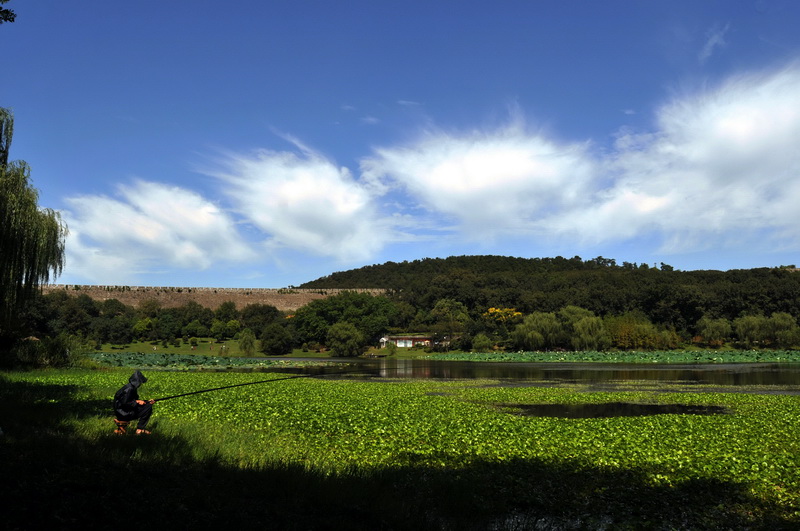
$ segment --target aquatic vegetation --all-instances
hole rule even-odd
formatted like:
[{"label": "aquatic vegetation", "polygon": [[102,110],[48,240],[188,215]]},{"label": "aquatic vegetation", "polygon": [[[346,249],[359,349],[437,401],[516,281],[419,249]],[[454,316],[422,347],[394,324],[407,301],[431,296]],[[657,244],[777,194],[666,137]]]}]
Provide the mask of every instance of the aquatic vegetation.
[{"label": "aquatic vegetation", "polygon": [[549,351],[515,352],[492,352],[484,353],[456,352],[433,354],[426,359],[447,361],[532,362],[588,362],[611,363],[755,363],[800,362],[800,350],[734,350],[730,351],[718,350],[676,350],[674,351]]},{"label": "aquatic vegetation", "polygon": [[[662,510],[639,499],[643,496],[677,496],[689,512],[713,510],[743,518],[738,507],[711,508],[691,496],[730,495],[749,507],[755,504],[782,522],[800,522],[800,439],[795,435],[800,415],[800,399],[791,395],[716,393],[663,393],[647,391],[584,392],[568,388],[495,386],[493,381],[409,381],[362,378],[276,380],[284,375],[172,371],[150,374],[142,396],[157,398],[211,388],[267,380],[262,383],[162,401],[156,404],[154,441],[180,432],[189,442],[189,452],[199,457],[211,455],[235,469],[254,470],[292,467],[325,477],[380,478],[393,473],[421,478],[436,477],[439,488],[465,477],[484,486],[482,503],[501,511],[543,510],[556,502],[548,497],[574,491],[576,498],[564,502],[577,512],[583,496],[597,504],[608,498],[626,507],[624,515],[612,507],[594,510],[612,512],[610,518],[633,525],[647,522],[647,515],[629,513],[632,507],[645,507],[642,512]],[[118,371],[54,371],[0,375],[6,381],[68,390],[69,400],[97,403],[108,400],[128,372]],[[620,403],[641,405],[649,414],[574,418],[520,414],[526,405],[596,405]],[[90,440],[113,442],[109,411],[65,421]],[[0,390],[0,402],[10,399]],[[421,485],[425,493],[434,487]],[[594,521],[586,514],[575,516]]]},{"label": "aquatic vegetation", "polygon": [[148,368],[156,368],[160,370],[172,369],[181,370],[190,369],[194,370],[213,369],[273,369],[295,367],[326,366],[331,364],[323,361],[276,360],[268,359],[199,355],[194,354],[188,355],[165,353],[120,352],[99,352],[89,354],[89,358],[101,365],[109,367]]}]

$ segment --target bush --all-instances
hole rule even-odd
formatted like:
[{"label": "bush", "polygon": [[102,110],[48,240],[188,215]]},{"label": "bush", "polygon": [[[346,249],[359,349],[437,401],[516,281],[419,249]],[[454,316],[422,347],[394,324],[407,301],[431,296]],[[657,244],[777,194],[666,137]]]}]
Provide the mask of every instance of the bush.
[{"label": "bush", "polygon": [[355,326],[348,322],[339,322],[330,327],[327,334],[327,346],[332,350],[332,354],[337,357],[353,357],[358,356],[363,352],[365,345],[364,335],[357,330]]},{"label": "bush", "polygon": [[477,352],[488,352],[493,350],[494,343],[483,333],[479,333],[473,338],[472,343],[472,349]]}]

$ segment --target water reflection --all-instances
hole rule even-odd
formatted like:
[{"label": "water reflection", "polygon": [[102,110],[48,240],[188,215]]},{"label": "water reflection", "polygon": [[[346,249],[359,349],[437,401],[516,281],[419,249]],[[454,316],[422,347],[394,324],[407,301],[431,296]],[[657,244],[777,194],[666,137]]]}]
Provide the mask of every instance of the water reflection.
[{"label": "water reflection", "polygon": [[342,369],[326,367],[284,369],[278,371],[304,374],[325,375],[329,378],[338,373],[345,377],[377,377],[389,379],[484,379],[497,381],[499,385],[539,386],[554,385],[589,385],[599,390],[606,389],[612,390],[631,382],[662,388],[670,384],[692,389],[704,386],[728,386],[734,391],[743,391],[747,386],[759,387],[758,393],[800,394],[800,364],[782,363],[677,364],[559,363],[463,362],[383,358],[376,360],[352,359],[333,359],[329,361],[342,362]]},{"label": "water reflection", "polygon": [[800,364],[730,364],[678,365],[575,363],[502,363],[448,362],[425,360],[382,359],[374,363],[378,373],[384,378],[434,378],[457,379],[485,379],[527,381],[552,381],[578,383],[591,383],[621,381],[679,382],[691,384],[740,386],[752,385],[800,386]]}]

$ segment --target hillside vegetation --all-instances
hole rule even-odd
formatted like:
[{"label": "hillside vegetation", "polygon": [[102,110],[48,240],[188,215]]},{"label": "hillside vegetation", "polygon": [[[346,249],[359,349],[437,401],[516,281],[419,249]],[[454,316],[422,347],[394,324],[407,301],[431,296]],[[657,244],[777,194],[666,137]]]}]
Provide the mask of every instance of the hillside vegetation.
[{"label": "hillside vegetation", "polygon": [[426,349],[441,351],[578,351],[669,350],[682,348],[773,349],[793,350],[800,347],[800,275],[793,266],[727,271],[678,271],[668,265],[618,264],[612,259],[551,258],[529,259],[494,256],[462,256],[377,265],[332,274],[298,287],[320,297],[288,312],[267,303],[239,305],[231,299],[212,309],[192,300],[170,307],[157,298],[139,300],[135,308],[113,298],[95,299],[82,290],[59,289],[36,298],[19,317],[19,340],[9,361],[16,359],[31,365],[62,365],[77,348],[125,350],[131,342],[148,341],[155,347],[198,345],[198,338],[212,337],[219,342],[235,339],[243,354],[283,355],[295,350],[329,352],[336,356],[356,356],[370,348],[392,343],[391,334],[417,333],[425,338]]},{"label": "hillside vegetation", "polygon": [[776,312],[785,312],[797,317],[800,313],[800,276],[794,266],[723,271],[712,270],[679,271],[664,263],[657,266],[624,262],[620,266],[615,260],[600,257],[584,261],[580,258],[521,258],[498,256],[456,256],[447,258],[430,258],[399,263],[391,262],[335,273],[304,284],[300,288],[345,288],[378,287],[389,289],[396,300],[403,300],[418,308],[433,308],[437,300],[448,298],[462,302],[470,311],[482,312],[492,307],[511,307],[525,314],[537,311],[553,313],[571,304],[589,310],[600,316],[639,311],[656,323],[683,329],[693,325],[704,315],[716,318],[734,319],[743,315],[770,315]]}]

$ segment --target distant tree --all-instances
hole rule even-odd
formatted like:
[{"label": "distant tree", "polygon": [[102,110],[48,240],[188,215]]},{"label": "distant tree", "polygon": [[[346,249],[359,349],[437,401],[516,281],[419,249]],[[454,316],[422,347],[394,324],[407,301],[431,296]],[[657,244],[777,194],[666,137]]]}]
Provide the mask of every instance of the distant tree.
[{"label": "distant tree", "polygon": [[439,332],[446,336],[448,341],[452,341],[456,335],[462,333],[470,319],[467,308],[462,302],[452,299],[439,299],[430,313],[436,324]]},{"label": "distant tree", "polygon": [[240,314],[236,307],[235,303],[231,301],[224,302],[215,310],[214,315],[215,318],[221,321],[226,322],[233,320],[239,320]]},{"label": "distant tree", "polygon": [[606,316],[603,320],[611,342],[611,346],[622,349],[639,349],[672,348],[676,343],[677,339],[673,332],[664,331],[664,334],[653,324],[642,311],[633,311],[617,316]]},{"label": "distant tree", "polygon": [[490,352],[494,346],[492,341],[489,337],[482,333],[479,333],[473,337],[472,342],[472,349],[477,352]]},{"label": "distant tree", "polygon": [[331,326],[327,333],[326,342],[327,347],[332,351],[333,356],[340,357],[353,357],[358,356],[363,352],[365,345],[365,340],[363,334],[352,324],[348,322],[340,322]]},{"label": "distant tree", "polygon": [[209,331],[208,327],[203,324],[197,318],[182,328],[182,332],[184,336],[195,337],[209,337]]},{"label": "distant tree", "polygon": [[243,353],[248,356],[252,356],[255,352],[256,346],[256,340],[255,335],[251,329],[247,328],[241,331],[239,338],[239,350]]},{"label": "distant tree", "polygon": [[601,318],[594,316],[587,316],[580,319],[572,324],[572,334],[570,339],[572,347],[576,350],[587,350],[602,351],[606,349],[610,346],[611,341]]},{"label": "distant tree", "polygon": [[54,324],[54,334],[65,333],[69,335],[81,335],[86,336],[91,327],[93,319],[97,318],[100,313],[97,304],[91,298],[84,294],[77,297],[67,297],[57,309],[57,317]]},{"label": "distant tree", "polygon": [[769,341],[776,347],[786,348],[800,344],[800,333],[796,319],[786,312],[776,312],[771,315],[768,324],[768,333]]},{"label": "distant tree", "polygon": [[145,317],[156,318],[161,310],[162,306],[161,302],[156,299],[153,298],[140,301],[137,307],[137,312],[141,317]]},{"label": "distant tree", "polygon": [[219,341],[220,341],[227,337],[227,328],[226,323],[218,319],[214,319],[210,328],[210,336]]},{"label": "distant tree", "polygon": [[277,321],[282,318],[281,312],[273,305],[261,304],[248,304],[241,310],[239,319],[244,327],[254,330],[263,330],[267,325]]},{"label": "distant tree", "polygon": [[58,213],[50,209],[40,209],[38,205],[38,191],[30,185],[30,171],[28,165],[23,161],[9,162],[9,153],[13,132],[13,116],[9,110],[0,107],[0,351],[14,341],[15,333],[11,330],[19,327],[14,322],[21,309],[35,297],[40,285],[48,282],[54,276],[60,274],[64,264],[64,247],[67,230]]},{"label": "distant tree", "polygon": [[133,333],[136,338],[142,340],[150,338],[150,334],[154,328],[154,319],[149,317],[145,317],[136,321],[133,327]]},{"label": "distant tree", "polygon": [[284,355],[292,352],[292,337],[285,327],[278,323],[274,323],[267,326],[263,331],[260,338],[261,346],[261,351],[270,355]]},{"label": "distant tree", "polygon": [[746,315],[738,318],[734,320],[733,325],[738,340],[747,347],[750,348],[763,343],[769,336],[769,325],[768,318],[761,315]]},{"label": "distant tree", "polygon": [[196,320],[199,323],[209,328],[214,317],[214,313],[212,310],[201,305],[195,301],[189,301],[176,309],[180,318],[181,323],[184,328],[190,323]]},{"label": "distant tree", "polygon": [[176,308],[170,308],[160,311],[155,328],[157,339],[170,340],[180,337],[182,330],[179,314]]},{"label": "distant tree", "polygon": [[712,318],[708,316],[703,316],[697,323],[697,334],[701,337],[703,342],[710,347],[715,348],[721,347],[732,334],[732,327],[729,320],[722,318]]},{"label": "distant tree", "polygon": [[365,293],[348,291],[322,299],[315,300],[299,309],[291,320],[295,328],[297,344],[316,342],[325,344],[328,331],[331,326],[342,321],[346,321],[354,325],[363,335],[367,342],[376,344],[381,336],[389,327],[397,311],[394,303],[385,297],[375,296]]},{"label": "distant tree", "polygon": [[564,340],[564,333],[562,324],[555,313],[545,312],[535,312],[523,318],[523,322],[516,327],[512,335],[515,345],[519,348],[526,350],[535,350],[550,349],[558,347],[562,345]]},{"label": "distant tree", "polygon": [[231,319],[225,323],[225,333],[227,337],[234,337],[241,330],[242,326],[239,320],[235,319]]},{"label": "distant tree", "polygon": [[110,317],[121,315],[125,315],[132,316],[134,312],[132,308],[124,304],[117,299],[108,299],[100,303],[100,310],[103,316]]}]

